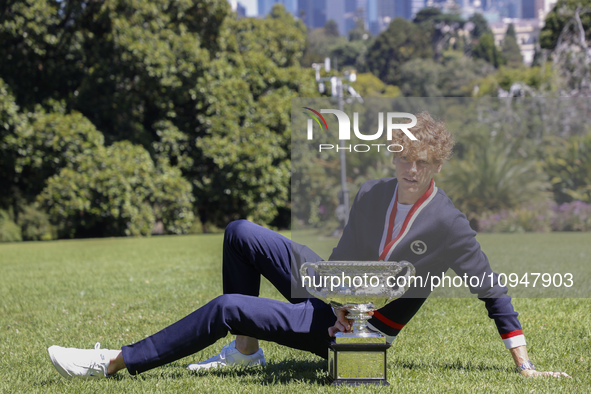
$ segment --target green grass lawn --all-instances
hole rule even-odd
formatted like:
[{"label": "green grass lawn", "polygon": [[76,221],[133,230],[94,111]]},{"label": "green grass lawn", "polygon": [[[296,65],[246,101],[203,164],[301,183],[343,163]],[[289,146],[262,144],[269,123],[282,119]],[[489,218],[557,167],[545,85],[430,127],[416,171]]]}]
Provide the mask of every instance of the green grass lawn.
[{"label": "green grass lawn", "polygon": [[[482,303],[474,298],[431,298],[402,332],[388,353],[389,388],[334,388],[326,385],[326,361],[310,354],[263,342],[268,367],[248,370],[237,369],[195,373],[185,370],[186,364],[210,357],[233,338],[228,337],[202,352],[134,377],[122,371],[113,379],[94,381],[69,381],[61,377],[51,365],[46,349],[52,344],[89,348],[99,341],[103,348],[117,348],[141,339],[186,315],[221,293],[221,257],[222,235],[79,240],[32,243],[0,244],[0,318],[2,335],[0,339],[0,392],[116,392],[120,393],[169,392],[330,392],[334,391],[431,392],[591,392],[591,303],[589,298],[522,298],[513,300],[527,337],[530,356],[538,369],[564,371],[572,375],[572,379],[539,378],[526,380],[513,372],[513,363]],[[590,234],[524,234],[520,235],[480,235],[480,240],[494,268],[509,269],[517,263],[549,270],[558,260],[588,264],[591,251]],[[326,257],[335,241],[308,236],[312,247]],[[261,296],[279,298],[280,294],[264,281]]]}]

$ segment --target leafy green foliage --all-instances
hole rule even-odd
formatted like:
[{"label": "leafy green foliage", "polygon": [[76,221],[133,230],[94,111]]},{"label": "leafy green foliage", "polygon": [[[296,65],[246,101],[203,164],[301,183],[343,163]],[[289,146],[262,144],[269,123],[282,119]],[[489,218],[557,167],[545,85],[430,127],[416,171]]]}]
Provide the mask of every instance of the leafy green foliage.
[{"label": "leafy green foliage", "polygon": [[[177,1],[119,0],[73,2],[42,0],[29,7],[23,3],[10,3],[0,13],[0,34],[6,44],[0,52],[9,61],[0,64],[0,75],[7,81],[0,88],[8,94],[2,96],[0,144],[3,153],[0,176],[7,184],[0,206],[28,204],[45,188],[48,178],[50,190],[58,187],[55,177],[68,182],[75,180],[86,186],[98,176],[108,177],[107,172],[91,171],[89,163],[99,161],[105,147],[118,141],[128,141],[135,146],[142,146],[151,157],[152,169],[144,168],[148,173],[161,171],[161,186],[171,187],[176,194],[157,197],[167,208],[144,207],[145,195],[134,185],[139,206],[106,213],[93,212],[73,221],[97,236],[102,228],[110,234],[145,234],[153,221],[166,220],[170,224],[166,232],[183,232],[189,219],[185,212],[187,201],[185,197],[178,200],[181,207],[173,208],[173,202],[188,189],[179,177],[185,178],[192,186],[195,211],[208,212],[207,220],[223,226],[232,218],[247,217],[266,223],[272,222],[289,204],[289,118],[287,112],[291,96],[315,96],[314,81],[298,66],[305,47],[305,26],[277,5],[266,19],[233,19],[226,0]],[[82,192],[63,185],[65,195],[78,202],[64,210],[69,218],[76,216],[71,208],[90,210]],[[109,189],[100,182],[89,189],[102,195]],[[104,216],[114,217],[124,221],[106,227]],[[170,217],[180,210],[186,216],[177,225]],[[132,216],[138,227],[128,228],[123,223]],[[135,164],[149,165],[144,153],[136,152],[143,158]],[[20,114],[16,103],[20,103],[26,114]],[[23,195],[23,203],[12,196]],[[108,207],[92,202],[100,210]],[[77,171],[84,166],[82,179]],[[15,99],[9,95],[11,88],[15,93]],[[123,151],[113,148],[112,155]]]},{"label": "leafy green foliage", "polygon": [[487,32],[482,35],[479,39],[477,44],[473,45],[472,49],[472,53],[473,57],[484,60],[492,65],[497,68],[504,63],[502,56],[500,52],[496,46],[494,40],[492,33]]},{"label": "leafy green foliage", "polygon": [[59,172],[62,168],[74,164],[79,157],[91,155],[98,147],[103,145],[103,136],[81,113],[64,114],[60,112],[46,112],[40,109],[36,112],[31,114],[27,126],[19,128],[6,138],[5,147],[15,156],[14,169],[18,179],[16,184],[24,193],[27,200],[32,200],[42,190],[45,180]]},{"label": "leafy green foliage", "polygon": [[349,41],[339,40],[339,42],[330,48],[329,55],[330,59],[336,59],[340,69],[352,67],[358,70],[363,70],[365,67],[365,56],[367,49],[367,44],[364,40]]},{"label": "leafy green foliage", "polygon": [[277,6],[268,18],[261,20],[251,19],[229,20],[226,35],[221,39],[223,52],[212,62],[212,66],[202,82],[202,92],[207,99],[207,105],[203,113],[198,116],[203,135],[195,139],[196,153],[193,168],[185,169],[199,192],[198,203],[207,209],[206,219],[215,223],[225,223],[233,218],[247,217],[255,221],[269,223],[278,213],[279,208],[288,206],[290,161],[290,118],[285,109],[289,108],[291,97],[316,95],[313,79],[299,67],[299,59],[304,51],[305,39],[303,25]]},{"label": "leafy green foliage", "polygon": [[307,41],[304,54],[301,60],[301,65],[304,67],[310,67],[314,63],[323,63],[326,56],[329,57],[341,64],[342,60],[340,57],[337,59],[333,59],[331,51],[335,48],[336,52],[335,55],[339,55],[343,53],[348,54],[349,49],[353,49],[356,47],[350,47],[350,42],[344,37],[331,35],[327,34],[325,28],[318,28],[307,32]]},{"label": "leafy green foliage", "polygon": [[474,26],[471,32],[472,37],[479,40],[481,36],[486,33],[490,33],[491,31],[487,21],[481,13],[476,13],[467,20],[472,23]]},{"label": "leafy green foliage", "polygon": [[156,168],[147,151],[140,146],[124,141],[105,147],[101,147],[89,155],[82,156],[73,164],[63,169],[47,181],[47,185],[39,196],[39,201],[48,211],[53,221],[60,224],[60,233],[65,236],[97,236],[102,234],[115,235],[149,235],[157,220],[162,221],[168,233],[183,233],[190,227],[193,217],[191,187],[180,175],[180,171],[165,167],[160,170]]},{"label": "leafy green foliage", "polygon": [[16,153],[7,142],[7,138],[20,130],[24,122],[24,117],[19,112],[19,108],[9,88],[4,81],[0,77],[0,184],[4,186],[0,190],[0,207],[14,206],[15,198],[18,193],[10,185],[14,183],[16,178],[15,167]]},{"label": "leafy green foliage", "polygon": [[0,78],[0,142],[9,134],[13,132],[19,121],[19,108],[15,101],[10,89],[4,81]]},{"label": "leafy green foliage", "polygon": [[517,43],[515,30],[513,24],[510,24],[508,28],[504,39],[502,43],[501,50],[501,55],[505,62],[508,67],[518,67],[522,65],[523,61],[520,50],[519,46]]},{"label": "leafy green foliage", "polygon": [[361,17],[355,28],[350,30],[348,38],[339,35],[337,29],[336,22],[333,27],[334,21],[328,21],[324,27],[312,30],[307,33],[307,42],[304,54],[300,62],[302,66],[309,67],[314,63],[323,63],[326,57],[331,59],[333,70],[341,70],[349,68],[353,68],[361,72],[366,72],[366,61],[367,47],[371,41],[370,34],[365,28]]},{"label": "leafy green foliage", "polygon": [[[587,0],[558,0],[550,12],[546,16],[545,22],[540,34],[540,44],[543,49],[554,49],[563,30],[568,26],[568,30],[572,33],[576,29],[572,22],[575,11],[578,7],[583,10],[591,8],[591,1]],[[591,39],[591,13],[587,12],[583,12],[580,16],[581,22],[585,32],[585,38],[588,43]]]},{"label": "leafy green foliage", "polygon": [[418,11],[413,21],[413,22],[418,24],[423,23],[429,21],[438,21],[442,16],[442,11],[438,8],[431,7],[427,7]]},{"label": "leafy green foliage", "polygon": [[23,208],[22,212],[19,213],[18,218],[18,224],[21,228],[22,232],[22,236],[24,240],[39,241],[43,241],[55,239],[57,236],[57,229],[50,223],[49,216],[44,212],[38,209],[33,205],[28,205]]},{"label": "leafy green foliage", "polygon": [[486,96],[497,97],[499,88],[508,91],[514,83],[521,83],[529,87],[534,91],[554,91],[554,74],[552,68],[549,66],[542,67],[538,66],[528,68],[523,65],[517,68],[501,67],[495,72],[488,75],[482,78],[477,78],[473,80],[471,84],[476,88],[476,96]]},{"label": "leafy green foliage", "polygon": [[0,48],[0,58],[6,59],[0,63],[0,75],[11,88],[20,105],[29,108],[51,97],[67,95],[75,84],[79,66],[80,52],[70,25],[75,17],[91,1],[66,2],[42,0],[38,1],[27,0],[4,2],[0,14],[0,40],[3,44]]},{"label": "leafy green foliage", "polygon": [[363,97],[397,97],[401,95],[400,89],[398,87],[386,84],[374,75],[370,73],[361,73],[357,75],[357,80],[351,84],[358,93]]},{"label": "leafy green foliage", "polygon": [[583,136],[574,136],[565,141],[563,140],[556,141],[556,144],[549,147],[544,165],[545,169],[549,176],[551,181],[555,200],[559,203],[569,202],[577,200],[591,203],[591,133]]},{"label": "leafy green foliage", "polygon": [[332,37],[338,37],[339,35],[338,27],[337,23],[333,20],[329,20],[325,23],[324,27],[324,31],[327,36]]},{"label": "leafy green foliage", "polygon": [[8,212],[4,210],[0,210],[0,242],[17,242],[22,240],[22,235],[21,228],[13,220],[11,216]]},{"label": "leafy green foliage", "polygon": [[400,73],[400,69],[403,64],[413,59],[424,59],[432,56],[432,49],[430,44],[431,38],[428,31],[424,31],[418,25],[403,19],[397,18],[389,25],[389,28],[376,37],[371,45],[368,49],[367,58],[367,66],[372,73],[388,84],[399,86],[403,82]]},{"label": "leafy green foliage", "polygon": [[400,74],[402,82],[400,88],[404,96],[409,97],[463,97],[471,95],[471,82],[484,75],[490,74],[493,70],[491,66],[481,60],[473,60],[472,58],[466,57],[456,52],[447,52],[445,58],[441,64],[429,59],[414,59],[402,65],[400,69]]},{"label": "leafy green foliage", "polygon": [[86,10],[76,26],[83,38],[85,68],[75,89],[76,94],[68,99],[70,106],[86,115],[98,129],[106,134],[108,142],[125,139],[148,146],[155,138],[153,126],[158,121],[169,118],[176,118],[177,125],[183,129],[195,128],[195,108],[202,102],[196,82],[206,71],[219,45],[218,38],[230,8],[227,2],[210,0],[190,1],[160,1],[107,1],[97,6],[93,5]]},{"label": "leafy green foliage", "polygon": [[469,143],[464,140],[463,153],[461,159],[455,159],[446,165],[440,176],[444,189],[457,207],[471,219],[477,218],[482,214],[488,211],[516,208],[525,203],[547,202],[549,184],[537,161],[531,157],[522,157],[519,153],[519,141],[510,141],[502,137],[487,137],[483,135]]}]

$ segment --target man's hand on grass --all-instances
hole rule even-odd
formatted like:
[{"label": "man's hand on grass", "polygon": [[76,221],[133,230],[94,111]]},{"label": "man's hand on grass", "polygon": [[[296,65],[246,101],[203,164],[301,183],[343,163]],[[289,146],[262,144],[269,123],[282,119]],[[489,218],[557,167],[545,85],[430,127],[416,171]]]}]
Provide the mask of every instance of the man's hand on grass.
[{"label": "man's hand on grass", "polygon": [[539,371],[535,370],[529,359],[528,353],[525,345],[520,346],[516,347],[510,349],[510,352],[521,375],[528,377],[540,377],[544,376],[555,377],[566,377],[570,378],[572,377],[563,372]]}]

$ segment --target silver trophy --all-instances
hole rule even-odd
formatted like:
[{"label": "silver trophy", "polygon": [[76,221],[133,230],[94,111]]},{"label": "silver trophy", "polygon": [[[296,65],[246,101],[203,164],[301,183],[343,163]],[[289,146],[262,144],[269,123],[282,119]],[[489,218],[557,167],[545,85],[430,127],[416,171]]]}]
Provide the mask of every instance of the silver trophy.
[{"label": "silver trophy", "polygon": [[386,351],[390,346],[383,335],[368,328],[367,322],[371,317],[370,313],[401,297],[408,289],[415,274],[415,267],[407,261],[397,262],[373,261],[323,261],[315,263],[309,262],[303,264],[300,269],[302,284],[310,294],[335,308],[347,309],[347,318],[354,321],[350,332],[336,334],[335,341],[330,347],[329,358],[329,375],[334,385],[347,384],[388,384],[386,374]]}]

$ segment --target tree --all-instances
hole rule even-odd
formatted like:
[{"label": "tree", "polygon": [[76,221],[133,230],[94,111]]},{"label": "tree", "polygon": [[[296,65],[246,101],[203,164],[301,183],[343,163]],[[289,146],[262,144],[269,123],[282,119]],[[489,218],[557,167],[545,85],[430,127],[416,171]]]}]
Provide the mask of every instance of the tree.
[{"label": "tree", "polygon": [[363,18],[359,15],[356,20],[355,27],[349,31],[348,36],[350,42],[359,41],[364,41],[370,38],[371,34],[366,28]]},{"label": "tree", "polygon": [[363,97],[397,97],[402,95],[398,87],[386,84],[374,75],[370,73],[361,73],[357,75],[357,80],[351,84],[358,93]]},{"label": "tree", "polygon": [[64,167],[75,165],[77,160],[82,156],[89,155],[103,145],[103,134],[99,132],[90,121],[79,113],[65,114],[58,109],[59,112],[47,112],[38,107],[38,111],[30,114],[27,125],[20,128],[6,138],[5,145],[14,157],[14,169],[16,177],[14,181],[9,183],[18,188],[26,201],[32,202],[44,187],[45,180],[56,174]]},{"label": "tree", "polygon": [[314,29],[308,32],[307,37],[307,44],[305,48],[305,52],[300,63],[303,67],[310,67],[314,63],[320,63],[324,62],[325,57],[330,57],[330,52],[332,48],[337,48],[341,46],[348,45],[348,42],[346,38],[341,36],[328,35],[323,27],[322,28]]},{"label": "tree", "polygon": [[502,67],[494,72],[483,77],[474,79],[471,84],[476,96],[483,97],[481,96],[498,97],[499,93],[499,88],[509,92],[515,84],[526,86],[530,92],[538,92],[542,95],[546,92],[552,92],[555,88],[553,84],[554,77],[552,67],[526,67],[523,65],[518,68],[508,68]]},{"label": "tree", "polygon": [[483,135],[474,137],[470,143],[464,140],[463,158],[453,160],[446,165],[446,169],[442,173],[440,180],[447,193],[459,209],[467,215],[470,220],[476,221],[483,213],[515,208],[523,204],[547,201],[548,197],[547,191],[549,187],[545,174],[541,170],[536,160],[531,157],[522,157],[519,153],[519,143],[511,144],[504,138]]},{"label": "tree", "polygon": [[80,72],[81,53],[78,39],[72,26],[83,8],[87,6],[93,8],[90,1],[58,1],[40,0],[38,1],[16,1],[4,2],[0,10],[0,57],[8,61],[0,62],[0,75],[11,88],[17,102],[23,108],[32,109],[35,105],[48,99],[65,97],[75,90]]},{"label": "tree", "polygon": [[441,62],[443,52],[456,47],[465,47],[464,37],[459,34],[459,30],[464,26],[465,22],[460,16],[452,13],[442,13],[438,8],[425,8],[417,13],[414,23],[420,25],[421,29],[430,32],[431,40],[435,61]]},{"label": "tree", "polygon": [[418,11],[413,21],[415,23],[420,24],[429,21],[437,21],[441,17],[442,13],[440,9],[432,7],[427,7]]},{"label": "tree", "polygon": [[16,178],[15,167],[16,153],[12,146],[6,141],[14,134],[20,131],[24,124],[24,118],[19,112],[19,108],[10,89],[1,78],[0,81],[0,184],[4,186],[0,190],[0,207],[5,208],[12,207],[14,211],[18,191],[12,186]]},{"label": "tree", "polygon": [[404,63],[413,59],[423,59],[432,57],[432,51],[430,43],[430,36],[417,25],[400,18],[396,18],[389,26],[388,29],[377,36],[368,50],[367,59],[367,66],[372,73],[388,84],[399,85],[403,82],[400,75],[400,68]]},{"label": "tree", "polygon": [[494,39],[492,33],[484,33],[480,38],[477,43],[472,48],[472,55],[474,58],[481,59],[491,64],[496,68],[503,64],[503,60],[501,54],[497,48],[495,44]]},{"label": "tree", "polygon": [[[591,0],[558,0],[550,12],[546,16],[545,22],[540,34],[540,43],[542,48],[551,50],[555,49],[561,35],[574,33],[580,35],[580,27],[584,30],[583,36],[587,42],[591,40],[591,14],[587,11],[591,6]],[[576,9],[579,9],[580,19],[580,25],[575,20]]]},{"label": "tree", "polygon": [[491,65],[479,59],[474,59],[471,57],[460,55],[456,52],[444,53],[443,65],[438,83],[438,87],[443,97],[469,97],[473,95],[473,82],[479,78],[489,75],[495,71]]},{"label": "tree", "polygon": [[347,67],[353,67],[358,70],[364,67],[364,61],[363,57],[367,49],[365,41],[340,41],[330,48],[329,55],[330,59],[334,59],[340,69]]},{"label": "tree", "polygon": [[[192,185],[196,207],[209,213],[209,219],[222,226],[231,218],[246,217],[268,224],[289,205],[289,106],[291,96],[315,96],[313,78],[299,66],[305,46],[305,26],[277,5],[266,19],[247,18],[236,20],[230,16],[230,7],[225,0],[145,0],[65,1],[41,0],[34,2],[10,2],[0,10],[0,37],[4,42],[0,54],[9,61],[0,63],[0,75],[14,94],[14,102],[25,113],[36,114],[23,122],[29,133],[23,130],[13,142],[14,147],[26,141],[35,143],[25,149],[34,153],[31,157],[6,155],[0,177],[14,179],[15,159],[21,162],[23,179],[28,189],[21,184],[28,197],[44,187],[44,182],[61,173],[64,180],[73,177],[61,164],[70,161],[68,150],[62,152],[37,139],[31,130],[41,130],[46,123],[55,133],[53,141],[64,140],[93,126],[102,135],[107,146],[123,141],[142,146],[157,164],[166,160],[172,174],[177,168]],[[41,153],[45,150],[56,161],[44,160]],[[5,193],[16,196],[20,190]],[[74,122],[77,113],[81,124]]]},{"label": "tree", "polygon": [[501,55],[505,62],[508,67],[518,67],[523,64],[523,60],[521,55],[520,48],[516,40],[516,35],[514,26],[511,22],[508,27],[505,37],[504,37],[501,49]]},{"label": "tree", "polygon": [[207,72],[210,62],[219,49],[219,39],[230,10],[228,3],[212,0],[200,0],[196,2],[188,0],[176,1],[162,0],[159,7],[155,7],[152,1],[109,1],[93,4],[78,21],[77,28],[83,38],[85,69],[75,89],[77,93],[69,99],[69,106],[87,116],[96,127],[105,133],[107,142],[127,140],[149,147],[156,138],[154,124],[163,119],[174,118],[178,127],[185,130],[195,129],[196,108],[204,105],[204,98],[199,93],[197,83]]},{"label": "tree", "polygon": [[209,219],[221,224],[233,219],[244,217],[263,223],[270,223],[282,208],[289,207],[290,171],[290,117],[287,111],[294,96],[310,97],[317,94],[313,78],[299,67],[299,61],[305,46],[304,26],[288,13],[260,20],[246,18],[228,23],[228,28],[222,40],[225,45],[200,85],[203,95],[209,99],[207,105],[198,117],[199,127],[203,134],[194,140],[196,148],[193,167],[182,171],[191,178],[199,193],[197,200],[199,205],[206,208]]},{"label": "tree", "polygon": [[467,20],[473,24],[473,27],[471,31],[471,35],[474,39],[478,40],[486,33],[490,33],[491,30],[486,20],[483,15],[479,13],[475,13]]},{"label": "tree", "polygon": [[437,97],[442,95],[438,87],[439,78],[443,67],[430,59],[413,59],[403,64],[400,68],[400,80],[402,81],[400,88],[404,96],[411,97]]},{"label": "tree", "polygon": [[546,21],[547,25],[541,33],[542,48],[550,48],[554,67],[557,72],[560,90],[563,95],[576,96],[585,96],[591,93],[591,72],[589,66],[591,59],[591,55],[588,49],[589,45],[591,22],[591,11],[588,0],[585,4],[588,8],[582,8],[580,3],[574,3],[570,1],[562,1],[557,3],[554,9],[547,17]]},{"label": "tree", "polygon": [[557,140],[555,145],[551,145],[548,150],[544,164],[545,170],[549,175],[552,185],[554,194],[554,198],[557,203],[571,202],[576,200],[591,203],[591,133],[583,136],[574,136],[567,140]]},{"label": "tree", "polygon": [[304,56],[302,58],[301,65],[305,67],[310,67],[312,63],[322,63],[326,57],[332,59],[332,69],[341,69],[353,67],[361,71],[365,71],[365,57],[370,36],[370,33],[366,30],[362,18],[358,18],[355,27],[349,31],[348,38],[339,35],[337,23],[332,20],[327,21],[324,27],[319,29],[315,29],[308,32],[308,38]]},{"label": "tree", "polygon": [[337,23],[333,20],[329,20],[325,23],[324,28],[324,33],[325,33],[327,37],[338,37],[340,36]]},{"label": "tree", "polygon": [[161,220],[168,233],[185,233],[193,222],[191,185],[181,177],[180,171],[172,169],[162,162],[159,168],[155,166],[147,151],[140,146],[125,141],[116,143],[108,147],[101,146],[89,154],[80,156],[76,162],[64,168],[60,172],[48,179],[46,186],[38,198],[39,203],[47,209],[53,222],[59,224],[60,235],[70,237],[95,236],[150,235],[156,222]]},{"label": "tree", "polygon": [[489,74],[493,71],[492,67],[482,60],[470,58],[456,52],[449,52],[445,54],[442,64],[437,63],[430,59],[415,59],[406,63],[400,68],[401,78],[403,81],[400,88],[404,96],[409,97],[468,97],[472,95],[472,83],[481,76]]}]

